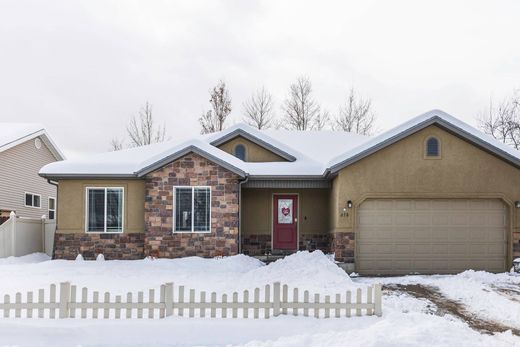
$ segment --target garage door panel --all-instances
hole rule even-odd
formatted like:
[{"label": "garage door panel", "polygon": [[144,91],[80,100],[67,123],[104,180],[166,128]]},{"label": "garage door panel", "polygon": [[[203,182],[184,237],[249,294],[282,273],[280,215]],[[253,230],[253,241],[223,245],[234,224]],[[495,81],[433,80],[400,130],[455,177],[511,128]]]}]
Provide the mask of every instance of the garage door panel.
[{"label": "garage door panel", "polygon": [[507,251],[507,224],[506,207],[500,200],[486,199],[382,199],[366,201],[359,207],[357,225],[357,268],[360,273],[373,274],[440,273],[454,273],[469,269],[474,269],[498,272],[504,271]]}]

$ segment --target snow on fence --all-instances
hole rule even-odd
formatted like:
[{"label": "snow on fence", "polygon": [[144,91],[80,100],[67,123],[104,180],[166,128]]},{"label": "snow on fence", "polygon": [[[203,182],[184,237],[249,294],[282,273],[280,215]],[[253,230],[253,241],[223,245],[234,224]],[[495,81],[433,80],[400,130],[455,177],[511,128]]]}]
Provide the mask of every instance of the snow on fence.
[{"label": "snow on fence", "polygon": [[53,247],[55,228],[56,226],[55,221],[48,221],[44,218],[38,219],[20,218],[12,211],[9,219],[0,225],[0,258],[12,256],[21,256],[37,252],[44,252],[51,256]]},{"label": "snow on fence", "polygon": [[347,291],[342,295],[338,293],[334,296],[314,294],[313,299],[306,289],[303,293],[303,302],[301,300],[299,288],[292,289],[292,299],[289,299],[289,287],[276,282],[272,285],[266,285],[261,299],[259,287],[250,293],[248,290],[243,291],[240,301],[237,291],[230,297],[222,293],[221,300],[217,301],[217,295],[214,291],[208,296],[202,290],[197,301],[195,290],[189,288],[189,299],[185,302],[185,286],[179,286],[177,296],[174,297],[174,283],[167,283],[160,286],[159,300],[155,302],[156,294],[154,289],[149,290],[146,302],[144,292],[139,291],[136,298],[129,291],[124,302],[121,295],[111,295],[108,291],[101,297],[99,291],[93,291],[89,302],[89,290],[84,286],[79,293],[77,286],[65,282],[60,284],[58,300],[55,283],[51,285],[47,296],[43,289],[38,290],[37,301],[32,291],[26,293],[24,302],[21,293],[16,293],[14,301],[6,294],[0,306],[4,318],[10,318],[13,310],[15,318],[22,318],[22,311],[26,311],[25,318],[107,318],[163,318],[177,313],[177,316],[223,318],[267,318],[280,315],[307,316],[311,315],[320,318],[361,316],[363,311],[367,315],[382,316],[382,291],[380,283],[366,288],[365,294],[359,287],[355,292]]}]

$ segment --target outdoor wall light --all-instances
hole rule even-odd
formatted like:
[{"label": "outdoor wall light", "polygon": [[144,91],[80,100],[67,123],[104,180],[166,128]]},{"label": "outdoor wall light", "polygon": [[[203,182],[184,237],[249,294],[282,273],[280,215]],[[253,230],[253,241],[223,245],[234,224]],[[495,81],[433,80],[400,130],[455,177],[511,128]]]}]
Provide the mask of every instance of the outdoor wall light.
[{"label": "outdoor wall light", "polygon": [[347,206],[350,210],[351,209],[353,205],[351,200],[348,200],[347,202]]},{"label": "outdoor wall light", "polygon": [[520,200],[519,202],[518,200],[514,202],[516,208],[520,208]]}]

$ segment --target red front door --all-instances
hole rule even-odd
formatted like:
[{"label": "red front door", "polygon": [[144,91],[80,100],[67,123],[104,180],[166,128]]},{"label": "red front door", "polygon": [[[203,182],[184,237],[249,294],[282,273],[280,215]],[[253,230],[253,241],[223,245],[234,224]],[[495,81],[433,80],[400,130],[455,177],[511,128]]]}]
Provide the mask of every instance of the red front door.
[{"label": "red front door", "polygon": [[297,250],[297,220],[298,202],[297,195],[274,195],[273,218],[273,249],[290,250]]}]

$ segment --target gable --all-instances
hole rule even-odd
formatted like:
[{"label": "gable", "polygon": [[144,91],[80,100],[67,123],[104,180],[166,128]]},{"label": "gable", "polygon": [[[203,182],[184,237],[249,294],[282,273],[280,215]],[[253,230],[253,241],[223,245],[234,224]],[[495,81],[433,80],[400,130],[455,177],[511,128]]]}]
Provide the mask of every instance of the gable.
[{"label": "gable", "polygon": [[[496,155],[465,140],[438,126],[431,125],[380,150],[340,170],[338,175],[367,183],[360,183],[359,190],[368,185],[376,187],[375,191],[392,191],[405,192],[409,191],[436,192],[457,192],[464,191],[485,192],[491,190],[495,192],[500,191],[507,191],[507,186],[520,184],[520,178],[517,168]],[[434,136],[440,141],[441,151],[440,158],[430,159],[424,157],[425,142],[430,136]],[[498,182],[503,182],[503,187],[498,188]]]},{"label": "gable", "polygon": [[287,162],[288,160],[273,152],[247,139],[242,136],[236,136],[230,140],[217,146],[220,149],[234,156],[235,147],[239,144],[243,144],[246,149],[246,162]]}]

